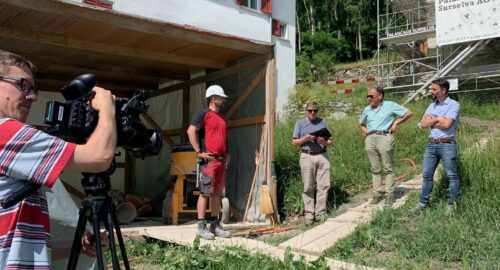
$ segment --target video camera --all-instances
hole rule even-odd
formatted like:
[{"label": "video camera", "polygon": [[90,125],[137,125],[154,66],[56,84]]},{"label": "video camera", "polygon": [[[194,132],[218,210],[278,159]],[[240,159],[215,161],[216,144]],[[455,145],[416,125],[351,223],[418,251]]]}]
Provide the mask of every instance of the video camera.
[{"label": "video camera", "polygon": [[[84,74],[77,77],[59,90],[67,101],[66,103],[51,101],[47,103],[44,122],[50,126],[45,132],[71,142],[84,143],[94,130],[98,120],[98,112],[91,107],[90,102],[94,95],[92,89],[96,83],[96,77],[92,74]],[[117,145],[122,147],[133,156],[143,158],[147,156],[157,155],[160,151],[162,146],[162,139],[159,131],[145,128],[139,117],[140,113],[146,112],[149,106],[145,102],[147,95],[145,90],[136,90],[131,99],[119,99],[115,100],[116,111]],[[97,176],[92,178],[92,174],[84,173],[82,184],[86,193],[101,193],[106,194],[110,187],[108,176],[114,172],[114,161],[112,167]],[[41,185],[33,183],[27,183],[23,188],[4,200],[0,201],[0,205],[4,208],[9,208],[38,189]]]},{"label": "video camera", "polygon": [[[67,102],[65,103],[54,101],[47,102],[44,123],[52,126],[46,132],[52,135],[77,143],[84,143],[94,130],[98,121],[98,112],[90,106],[90,102],[94,95],[92,89],[96,83],[96,76],[93,74],[84,74],[78,76],[59,90]],[[144,90],[136,90],[130,99],[119,99],[115,100],[116,116],[117,138],[117,146],[121,146],[135,157],[143,158],[146,156],[157,155],[161,149],[162,143],[160,132],[152,129],[147,129],[141,121],[139,114],[147,111],[149,106],[145,102],[148,93]]]}]

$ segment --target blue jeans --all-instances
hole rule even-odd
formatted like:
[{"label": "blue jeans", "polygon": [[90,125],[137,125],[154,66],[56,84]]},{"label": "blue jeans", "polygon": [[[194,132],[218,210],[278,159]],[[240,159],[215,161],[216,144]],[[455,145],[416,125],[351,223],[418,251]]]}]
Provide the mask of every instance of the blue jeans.
[{"label": "blue jeans", "polygon": [[455,142],[449,143],[436,143],[427,145],[423,158],[423,181],[422,192],[420,200],[420,206],[428,206],[430,195],[433,188],[433,177],[440,159],[441,160],[449,181],[449,190],[448,205],[450,206],[455,204],[459,194],[459,179],[457,171],[457,150]]}]

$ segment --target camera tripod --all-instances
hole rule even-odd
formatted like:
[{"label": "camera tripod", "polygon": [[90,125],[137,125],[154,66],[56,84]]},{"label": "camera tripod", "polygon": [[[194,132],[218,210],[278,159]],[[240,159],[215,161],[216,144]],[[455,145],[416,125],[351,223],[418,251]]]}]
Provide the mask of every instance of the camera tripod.
[{"label": "camera tripod", "polygon": [[77,226],[74,237],[67,269],[72,270],[76,269],[78,259],[82,245],[81,240],[84,233],[87,221],[91,222],[95,241],[94,242],[96,248],[98,269],[102,270],[107,269],[104,264],[100,235],[101,221],[104,225],[104,228],[108,231],[110,248],[111,252],[113,269],[116,270],[120,268],[115,241],[114,230],[116,234],[125,268],[125,269],[130,270],[124,243],[116,213],[116,210],[109,192],[111,188],[110,180],[110,176],[114,171],[114,165],[105,172],[96,174],[90,173],[83,173],[82,183],[86,195],[81,204]]}]

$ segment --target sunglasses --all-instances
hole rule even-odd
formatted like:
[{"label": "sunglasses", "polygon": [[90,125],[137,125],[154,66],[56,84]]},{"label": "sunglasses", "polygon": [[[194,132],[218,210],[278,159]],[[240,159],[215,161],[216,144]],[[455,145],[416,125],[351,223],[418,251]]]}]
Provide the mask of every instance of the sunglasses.
[{"label": "sunglasses", "polygon": [[312,112],[317,113],[318,111],[318,109],[308,109],[306,110],[310,113],[314,113]]},{"label": "sunglasses", "polygon": [[367,95],[367,96],[368,99],[372,99],[376,96],[372,95]]},{"label": "sunglasses", "polygon": [[0,76],[0,80],[10,81],[14,83],[23,94],[28,95],[31,93],[34,93],[36,97],[37,95],[38,97],[38,89],[37,89],[32,85],[30,81],[24,78],[8,76]]}]

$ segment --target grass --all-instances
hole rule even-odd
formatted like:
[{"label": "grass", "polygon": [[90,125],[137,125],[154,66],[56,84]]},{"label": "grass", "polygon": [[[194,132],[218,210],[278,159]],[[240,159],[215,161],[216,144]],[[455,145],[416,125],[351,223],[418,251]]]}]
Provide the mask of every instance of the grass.
[{"label": "grass", "polygon": [[267,255],[262,253],[251,253],[244,249],[239,247],[230,247],[216,248],[201,247],[198,237],[194,243],[193,247],[188,247],[169,245],[149,238],[146,242],[140,242],[132,239],[126,242],[128,258],[137,258],[131,262],[131,269],[145,269],[144,264],[150,269],[170,269],[174,270],[195,269],[219,269],[223,270],[230,269],[248,270],[261,269],[277,270],[286,269],[328,269],[324,259],[311,263],[306,262],[303,258],[297,261],[293,260],[290,250],[286,251],[284,261],[274,259]]},{"label": "grass", "polygon": [[[284,216],[292,216],[304,209],[301,197],[303,186],[300,173],[298,148],[290,144],[295,121],[300,117],[304,117],[303,110],[299,110],[305,102],[312,100],[318,101],[322,109],[319,115],[327,120],[332,131],[333,146],[328,149],[331,165],[331,188],[329,196],[329,208],[333,211],[341,204],[347,202],[353,194],[367,190],[368,185],[371,184],[371,175],[369,171],[369,163],[364,150],[364,138],[358,127],[358,118],[366,104],[366,85],[359,85],[351,95],[330,95],[322,86],[314,89],[300,88],[291,99],[296,101],[293,106],[295,114],[291,115],[288,121],[278,124],[276,128],[275,161],[280,190],[280,208]],[[417,129],[416,125],[419,120],[419,116],[423,113],[427,105],[428,101],[419,101],[409,105],[409,109],[414,112],[415,116],[411,118],[398,129],[396,136],[395,166],[397,175],[412,174],[411,168],[408,162],[401,159],[409,158],[417,164],[421,164],[422,150],[426,142],[425,132]],[[352,109],[344,119],[329,119],[327,113],[331,110],[326,108],[329,101],[341,101],[353,103]],[[401,103],[401,99],[395,101]],[[386,98],[395,100],[390,97]]]},{"label": "grass", "polygon": [[416,205],[418,198],[416,193],[404,209],[382,212],[376,216],[371,223],[359,226],[353,234],[342,240],[335,246],[326,252],[326,256],[375,267],[383,267],[387,269],[497,269],[500,265],[500,209],[498,205],[500,201],[500,185],[498,181],[500,176],[498,156],[500,152],[500,141],[498,137],[491,137],[488,145],[482,149],[478,149],[476,145],[478,134],[474,132],[474,128],[463,126],[460,131],[459,148],[459,170],[462,187],[462,196],[456,215],[450,218],[444,216],[444,210],[446,206],[447,186],[446,179],[442,179],[435,189],[431,199],[435,206],[422,215],[416,218],[406,218],[405,214],[409,207]]},{"label": "grass", "polygon": [[[445,217],[443,213],[446,206],[447,184],[444,178],[436,185],[432,196],[433,208],[417,218],[407,218],[404,213],[418,201],[417,193],[411,196],[408,204],[400,209],[383,211],[376,215],[370,223],[361,225],[349,236],[327,251],[324,256],[368,266],[392,269],[500,269],[500,185],[498,181],[500,177],[500,142],[498,137],[490,136],[488,145],[480,149],[475,145],[486,129],[460,125],[459,134],[459,167],[462,189],[461,199],[456,215],[450,218]],[[331,177],[332,188],[328,198],[332,217],[337,206],[350,201],[354,194],[367,191],[366,186],[371,183],[368,162],[364,149],[364,139],[356,123],[362,109],[366,104],[366,85],[356,85],[353,95],[329,95],[329,87],[319,87],[312,89],[300,85],[292,95],[288,109],[288,120],[276,125],[275,152],[275,164],[279,187],[279,207],[283,216],[293,216],[303,210],[301,194],[303,189],[298,159],[298,149],[292,145],[291,138],[295,121],[304,115],[302,106],[305,102],[315,100],[324,108],[332,101],[343,101],[353,103],[352,109],[344,119],[328,119],[327,110],[320,111],[332,129],[334,145],[328,150],[332,166]],[[185,247],[170,245],[150,239],[146,242],[127,241],[128,258],[140,257],[132,262],[132,269],[328,269],[324,257],[315,262],[293,261],[289,249],[283,262],[261,253],[251,253],[239,247],[228,247],[216,249],[200,247],[199,240],[195,240],[193,247]],[[396,134],[396,175],[421,173],[420,165],[428,131],[417,130],[416,126],[430,100],[415,101],[407,106],[415,115],[402,125]],[[498,102],[479,107],[474,105],[478,101],[461,98],[462,116],[483,116],[487,119],[499,119]],[[292,232],[285,236],[268,237],[267,242],[276,245],[288,239]],[[411,172],[410,167],[402,158],[411,158],[418,166],[416,172]],[[403,99],[397,99],[389,96],[385,99],[401,103]],[[346,86],[335,86],[342,90]]]},{"label": "grass", "polygon": [[474,98],[470,99],[462,99],[460,102],[462,114],[467,116],[474,117],[478,117],[482,119],[489,120],[500,120],[499,109],[500,111],[500,103],[498,100],[492,102],[486,106],[483,106],[481,102]]},{"label": "grass", "polygon": [[[461,124],[459,128],[459,166],[462,189],[461,199],[456,216],[447,219],[444,215],[447,193],[447,183],[445,178],[437,184],[432,196],[433,208],[420,217],[407,219],[405,213],[417,203],[418,195],[414,194],[407,205],[401,209],[382,212],[376,215],[370,224],[359,225],[355,232],[327,251],[325,256],[336,259],[345,260],[363,265],[393,269],[496,269],[500,267],[500,185],[498,181],[500,177],[500,143],[498,137],[491,136],[489,144],[480,151],[476,146],[479,137],[484,135],[485,128],[473,127]],[[353,103],[353,108],[346,118],[338,120],[328,119],[326,114],[322,115],[328,121],[333,133],[334,146],[328,150],[332,166],[332,193],[329,197],[332,212],[339,205],[350,200],[352,194],[364,191],[370,182],[369,167],[364,148],[364,142],[357,126],[357,120],[365,103],[366,85],[360,85],[352,95],[330,95],[324,88],[308,89],[304,87],[291,100],[297,102],[295,113],[288,121],[277,126],[276,149],[276,167],[282,170],[278,175],[281,191],[283,195],[282,208],[285,215],[293,215],[302,209],[301,193],[302,185],[298,163],[298,149],[292,146],[290,140],[295,120],[304,116],[300,114],[301,105],[310,100],[318,100],[323,108],[332,100],[343,100]],[[428,130],[419,130],[416,126],[429,103],[429,99],[408,103],[408,107],[415,115],[400,127],[396,135],[396,174],[410,173],[408,165],[400,160],[404,158],[411,158],[417,165],[417,173],[421,172],[422,155],[425,147]],[[457,97],[461,104],[461,115],[496,120],[500,119],[497,102],[481,103],[475,97],[465,94]],[[389,96],[385,99],[401,103],[403,99],[397,99]]]}]

